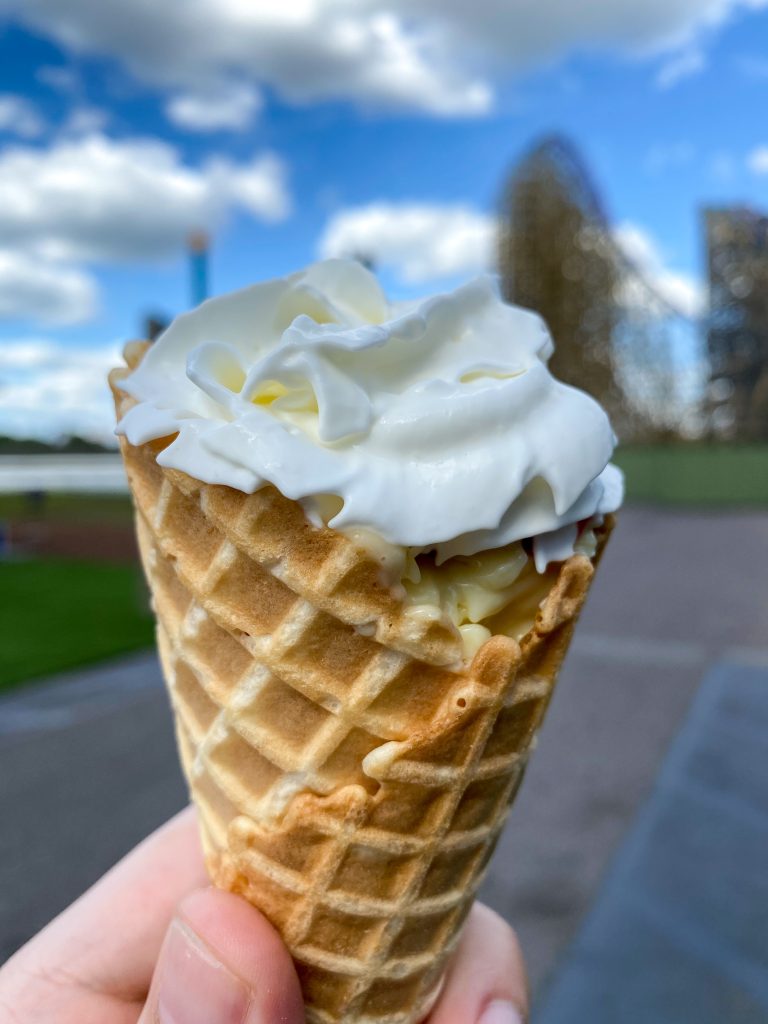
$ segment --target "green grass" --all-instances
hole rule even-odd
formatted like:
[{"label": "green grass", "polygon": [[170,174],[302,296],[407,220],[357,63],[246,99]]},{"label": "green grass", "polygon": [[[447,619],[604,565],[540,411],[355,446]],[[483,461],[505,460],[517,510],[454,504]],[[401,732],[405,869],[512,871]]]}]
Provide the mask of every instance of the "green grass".
[{"label": "green grass", "polygon": [[149,646],[153,643],[153,624],[144,583],[138,566],[87,562],[62,559],[46,559],[0,563],[0,618],[2,638],[0,645],[0,690],[32,678],[62,671],[104,658]]},{"label": "green grass", "polygon": [[25,494],[0,494],[0,520],[22,520],[37,519],[61,521],[96,522],[114,524],[132,524],[132,506],[128,495],[92,495],[57,493],[52,493],[44,496],[39,503],[31,501]]},{"label": "green grass", "polygon": [[768,505],[768,445],[669,444],[652,446],[628,446],[618,450],[615,460],[625,472],[628,498],[632,499],[676,503],[726,506]]}]

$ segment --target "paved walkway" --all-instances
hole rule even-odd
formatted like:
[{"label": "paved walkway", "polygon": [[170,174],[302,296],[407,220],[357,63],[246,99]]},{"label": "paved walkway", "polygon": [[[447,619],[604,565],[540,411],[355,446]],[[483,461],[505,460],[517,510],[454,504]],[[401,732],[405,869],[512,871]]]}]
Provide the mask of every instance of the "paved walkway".
[{"label": "paved walkway", "polygon": [[653,794],[637,820],[592,910],[534,1018],[536,1024],[641,1024],[694,1021],[698,1024],[764,1024],[768,1019],[768,875],[765,868],[768,845],[768,670],[722,662],[707,678],[661,772]]},{"label": "paved walkway", "polygon": [[723,659],[768,666],[768,572],[768,515],[761,513],[718,515],[635,508],[626,510],[608,549],[567,660],[536,751],[490,869],[482,896],[516,925],[527,957],[533,988],[538,990],[557,965],[598,891],[601,879],[640,807],[650,794],[660,763],[681,726],[707,667]]},{"label": "paved walkway", "polygon": [[[757,569],[768,564],[768,518],[765,514],[697,515],[637,508],[627,510],[606,555],[526,779],[486,880],[482,896],[517,925],[535,988],[554,970],[598,892],[604,872],[652,789],[658,767],[685,718],[704,671],[723,657],[751,664],[768,664],[768,574]],[[11,722],[0,731],[0,918],[0,957],[7,955],[147,833],[183,804],[185,797],[176,762],[167,707],[154,660],[143,657],[112,669],[101,667],[78,675],[65,699],[60,680],[0,701],[0,722]]]},{"label": "paved walkway", "polygon": [[182,806],[186,795],[177,766],[170,717],[155,655],[143,655],[26,688],[0,700],[0,822],[0,963],[91,884],[136,843]]}]

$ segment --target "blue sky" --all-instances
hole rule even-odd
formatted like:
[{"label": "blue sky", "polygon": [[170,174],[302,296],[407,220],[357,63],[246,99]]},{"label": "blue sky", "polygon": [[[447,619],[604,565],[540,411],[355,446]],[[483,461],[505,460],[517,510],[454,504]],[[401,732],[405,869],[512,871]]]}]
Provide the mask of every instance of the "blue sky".
[{"label": "blue sky", "polygon": [[563,131],[581,149],[624,245],[671,299],[687,309],[700,309],[703,293],[699,207],[705,203],[768,204],[768,0],[518,0],[443,0],[283,0],[168,0],[163,4],[105,0],[0,0],[0,431],[48,436],[73,429],[104,437],[110,415],[100,378],[123,340],[139,333],[145,311],[176,314],[190,301],[184,239],[196,227],[211,231],[211,284],[216,293],[296,269],[321,255],[364,248],[374,257],[392,297],[430,292],[479,272],[491,261],[495,204],[504,172],[538,134]]}]

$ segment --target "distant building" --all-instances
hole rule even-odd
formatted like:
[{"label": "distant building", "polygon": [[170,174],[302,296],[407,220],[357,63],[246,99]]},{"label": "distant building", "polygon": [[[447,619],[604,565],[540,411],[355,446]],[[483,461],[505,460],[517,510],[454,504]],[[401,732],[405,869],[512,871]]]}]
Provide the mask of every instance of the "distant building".
[{"label": "distant building", "polygon": [[710,315],[707,340],[711,368],[710,387],[710,404],[713,432],[723,437],[745,440],[768,440],[768,218],[749,209],[734,208],[708,208],[703,211],[708,274]]}]

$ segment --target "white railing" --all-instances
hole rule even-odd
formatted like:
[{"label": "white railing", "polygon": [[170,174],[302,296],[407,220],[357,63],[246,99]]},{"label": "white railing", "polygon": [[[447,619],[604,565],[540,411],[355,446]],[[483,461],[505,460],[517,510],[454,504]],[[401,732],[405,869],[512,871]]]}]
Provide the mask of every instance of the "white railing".
[{"label": "white railing", "polygon": [[35,491],[47,491],[77,493],[127,493],[128,487],[121,456],[116,454],[103,454],[0,455],[0,493],[23,493]]}]

